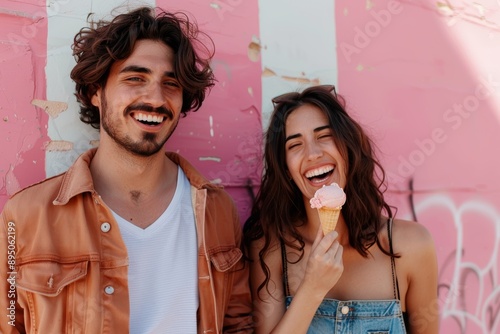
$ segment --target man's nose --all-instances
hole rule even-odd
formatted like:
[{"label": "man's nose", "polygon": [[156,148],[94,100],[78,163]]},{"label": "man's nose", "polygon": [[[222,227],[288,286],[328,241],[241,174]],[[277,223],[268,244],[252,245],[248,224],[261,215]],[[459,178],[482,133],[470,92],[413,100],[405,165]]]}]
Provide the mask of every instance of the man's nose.
[{"label": "man's nose", "polygon": [[163,93],[163,88],[161,84],[156,82],[154,82],[147,86],[144,96],[144,102],[149,104],[155,108],[163,106],[165,103],[165,97]]}]

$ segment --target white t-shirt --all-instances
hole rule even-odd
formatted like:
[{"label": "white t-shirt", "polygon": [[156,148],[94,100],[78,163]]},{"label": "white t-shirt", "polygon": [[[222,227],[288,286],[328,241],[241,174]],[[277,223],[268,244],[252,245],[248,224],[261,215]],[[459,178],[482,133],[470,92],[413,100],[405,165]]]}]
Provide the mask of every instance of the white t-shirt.
[{"label": "white t-shirt", "polygon": [[152,224],[145,229],[140,228],[130,223],[113,212],[119,226],[121,234],[127,248],[129,260],[128,277],[128,282],[130,301],[130,334],[163,333],[196,333],[197,329],[196,317],[199,303],[198,294],[197,251],[197,238],[190,191],[190,184],[181,168],[178,168],[177,188],[170,204],[163,214]]}]

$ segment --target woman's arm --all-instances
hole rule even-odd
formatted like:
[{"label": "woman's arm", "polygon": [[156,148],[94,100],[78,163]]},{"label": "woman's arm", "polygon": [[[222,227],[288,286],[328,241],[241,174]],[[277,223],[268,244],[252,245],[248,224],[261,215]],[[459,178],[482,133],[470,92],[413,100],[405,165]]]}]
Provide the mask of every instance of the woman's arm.
[{"label": "woman's arm", "polygon": [[415,334],[416,333],[437,334],[439,327],[439,306],[437,292],[437,280],[438,272],[437,261],[434,242],[430,234],[425,227],[417,223],[411,223],[408,227],[408,233],[405,233],[404,238],[408,241],[407,248],[401,258],[407,257],[406,261],[406,265],[409,269],[408,274],[408,288],[406,296],[406,310],[409,316],[409,333]]},{"label": "woman's arm", "polygon": [[342,248],[336,240],[338,236],[337,232],[332,232],[323,237],[323,233],[320,228],[313,244],[303,279],[287,311],[285,313],[285,294],[283,286],[281,250],[279,244],[275,245],[269,252],[265,259],[270,271],[270,278],[268,289],[264,288],[257,293],[258,287],[264,280],[265,276],[260,265],[259,258],[259,252],[263,244],[262,240],[253,243],[251,247],[251,256],[253,261],[250,268],[250,278],[254,309],[255,333],[306,333],[313,317],[318,307],[327,293],[336,283],[343,272],[342,255]]}]

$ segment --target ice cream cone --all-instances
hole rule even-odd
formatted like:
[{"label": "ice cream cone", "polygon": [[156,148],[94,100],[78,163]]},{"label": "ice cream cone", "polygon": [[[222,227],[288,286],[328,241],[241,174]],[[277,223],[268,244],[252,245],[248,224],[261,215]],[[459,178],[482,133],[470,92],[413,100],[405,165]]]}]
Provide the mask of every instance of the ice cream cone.
[{"label": "ice cream cone", "polygon": [[323,208],[318,208],[318,212],[320,220],[324,235],[334,230],[335,228],[340,214],[341,208],[337,208],[331,209],[333,208],[321,207]]}]

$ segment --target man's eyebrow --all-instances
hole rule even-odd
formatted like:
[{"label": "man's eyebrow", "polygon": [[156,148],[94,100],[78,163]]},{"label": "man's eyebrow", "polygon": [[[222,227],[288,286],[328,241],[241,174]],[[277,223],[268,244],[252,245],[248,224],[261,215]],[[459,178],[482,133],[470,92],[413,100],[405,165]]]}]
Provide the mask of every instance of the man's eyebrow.
[{"label": "man's eyebrow", "polygon": [[[300,137],[303,135],[299,133],[297,134],[292,135],[288,136],[285,140],[285,143],[289,140]],[[314,133],[319,132],[323,130],[331,127],[329,125],[326,125],[316,128],[312,131],[316,132]]]},{"label": "man's eyebrow", "polygon": [[119,72],[122,73],[133,72],[150,74],[151,72],[152,71],[148,68],[143,67],[135,65],[130,65],[125,67]]},{"label": "man's eyebrow", "polygon": [[164,76],[172,78],[176,78],[175,73],[171,71],[165,71],[164,74]]},{"label": "man's eyebrow", "polygon": [[[122,73],[126,73],[130,72],[139,73],[151,74],[152,73],[151,69],[145,67],[134,65],[130,65],[125,67],[119,72]],[[167,77],[174,78],[176,78],[174,72],[170,71],[165,71],[163,75]]]}]

